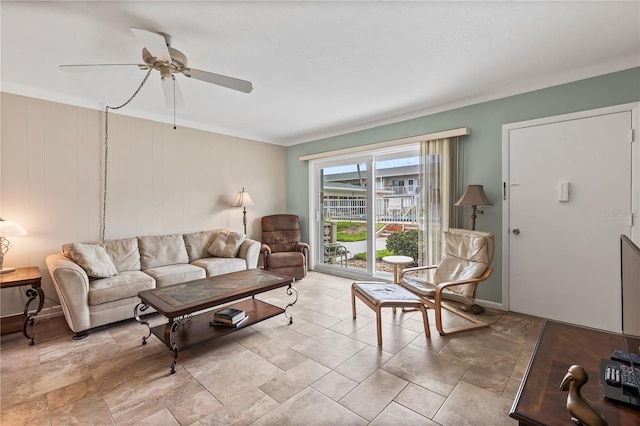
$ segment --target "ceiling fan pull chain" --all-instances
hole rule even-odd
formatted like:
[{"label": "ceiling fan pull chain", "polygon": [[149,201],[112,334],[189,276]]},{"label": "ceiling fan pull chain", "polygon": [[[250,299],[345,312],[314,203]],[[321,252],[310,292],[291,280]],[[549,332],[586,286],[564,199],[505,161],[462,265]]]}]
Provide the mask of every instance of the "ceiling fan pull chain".
[{"label": "ceiling fan pull chain", "polygon": [[106,221],[107,199],[108,167],[108,113],[110,108],[114,110],[119,109],[125,106],[133,100],[146,82],[152,70],[151,68],[147,73],[137,89],[133,94],[126,102],[119,106],[113,107],[106,105],[105,108],[105,130],[104,153],[104,172],[103,193],[102,216],[100,236],[100,240],[104,242],[105,236]]}]

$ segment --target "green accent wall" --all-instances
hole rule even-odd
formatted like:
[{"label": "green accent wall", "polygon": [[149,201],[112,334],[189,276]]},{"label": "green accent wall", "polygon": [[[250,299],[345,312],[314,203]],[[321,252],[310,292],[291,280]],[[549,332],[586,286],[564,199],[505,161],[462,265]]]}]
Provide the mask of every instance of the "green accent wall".
[{"label": "green accent wall", "polygon": [[[303,238],[308,241],[309,212],[309,194],[308,163],[299,161],[300,156],[461,127],[469,127],[472,133],[465,138],[465,157],[464,184],[482,184],[494,207],[484,209],[486,214],[478,216],[475,228],[495,233],[496,250],[493,266],[495,271],[487,283],[479,287],[478,299],[502,303],[502,126],[506,124],[640,101],[640,67],[631,69],[512,96],[459,108],[383,126],[292,146],[287,148],[287,212],[300,215]],[[470,212],[462,215],[469,221]]]}]

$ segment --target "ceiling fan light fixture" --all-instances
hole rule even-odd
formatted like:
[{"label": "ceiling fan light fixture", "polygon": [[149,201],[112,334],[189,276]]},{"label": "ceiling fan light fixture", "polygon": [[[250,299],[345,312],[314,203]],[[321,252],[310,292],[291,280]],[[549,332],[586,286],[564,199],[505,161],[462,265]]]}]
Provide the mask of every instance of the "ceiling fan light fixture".
[{"label": "ceiling fan light fixture", "polygon": [[[143,46],[142,55],[143,64],[91,64],[61,65],[60,69],[71,71],[88,69],[92,67],[99,67],[119,65],[127,65],[136,66],[143,70],[158,70],[163,81],[169,77],[175,79],[175,74],[180,73],[187,77],[246,93],[250,93],[253,89],[252,83],[249,81],[201,70],[189,68],[186,55],[180,51],[169,46],[170,38],[169,34],[134,28],[130,29]],[[165,98],[166,104],[175,107],[183,102],[176,83],[170,85],[170,92],[165,87],[165,94],[175,92],[176,95]]]}]

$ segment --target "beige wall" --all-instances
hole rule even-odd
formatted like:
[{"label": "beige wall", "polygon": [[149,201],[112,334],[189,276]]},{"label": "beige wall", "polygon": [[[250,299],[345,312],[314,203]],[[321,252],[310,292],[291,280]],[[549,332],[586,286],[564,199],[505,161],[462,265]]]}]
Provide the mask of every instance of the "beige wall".
[{"label": "beige wall", "polygon": [[[286,163],[284,147],[197,130],[178,127],[175,131],[171,125],[127,117],[109,112],[109,167],[106,239],[143,235],[178,233],[225,227],[243,233],[241,209],[227,207],[244,185],[257,206],[248,208],[248,236],[260,240],[260,216],[286,212]],[[20,224],[28,231],[28,236],[12,238],[12,247],[5,258],[5,266],[39,266],[43,276],[43,286],[46,298],[54,299],[44,306],[57,305],[57,298],[44,262],[46,256],[59,250],[62,243],[99,239],[102,212],[104,112],[3,93],[1,97],[0,180],[0,217]],[[1,294],[1,316],[22,312],[26,299],[20,289],[4,289]]]}]

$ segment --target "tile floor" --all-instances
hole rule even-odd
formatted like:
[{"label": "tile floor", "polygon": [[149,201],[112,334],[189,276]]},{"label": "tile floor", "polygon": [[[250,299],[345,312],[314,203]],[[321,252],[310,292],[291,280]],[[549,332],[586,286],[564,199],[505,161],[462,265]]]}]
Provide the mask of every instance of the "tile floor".
[{"label": "tile floor", "polygon": [[[425,337],[420,313],[384,312],[382,349],[377,346],[374,313],[358,300],[356,321],[351,318],[350,280],[313,272],[295,285],[299,292],[298,302],[290,311],[295,319],[292,325],[281,315],[211,342],[181,352],[176,374],[168,374],[173,354],[153,335],[146,346],[140,344],[146,328],[131,320],[94,331],[85,339],[77,342],[61,316],[35,324],[36,346],[29,346],[20,332],[2,336],[0,348],[1,409],[0,425],[12,425],[273,425],[516,425],[508,414],[543,322],[538,318],[489,310],[484,318],[492,323],[490,328],[442,337],[436,332],[431,310],[431,340]],[[291,299],[282,288],[263,294],[260,298],[283,307]],[[150,323],[161,324],[164,317],[152,314]]]}]

